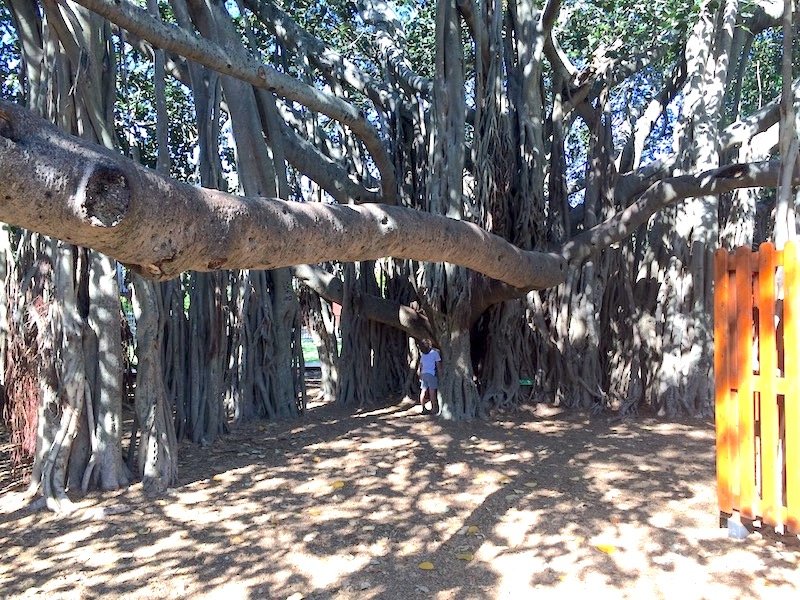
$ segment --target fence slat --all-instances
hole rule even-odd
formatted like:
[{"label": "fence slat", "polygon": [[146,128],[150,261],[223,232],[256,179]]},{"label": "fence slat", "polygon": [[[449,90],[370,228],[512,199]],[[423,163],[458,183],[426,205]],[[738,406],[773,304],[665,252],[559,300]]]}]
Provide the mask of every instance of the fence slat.
[{"label": "fence slat", "polygon": [[778,525],[780,516],[781,495],[779,470],[783,467],[778,461],[779,430],[778,425],[778,409],[775,379],[777,371],[777,351],[775,331],[775,274],[778,256],[773,243],[763,243],[759,250],[759,268],[757,292],[757,299],[759,326],[759,352],[760,388],[759,392],[761,481],[761,508],[759,512],[764,522],[773,526]]},{"label": "fence slat", "polygon": [[754,404],[753,359],[752,344],[753,312],[751,251],[743,247],[736,250],[735,254],[737,309],[736,333],[737,337],[736,381],[738,392],[738,440],[737,457],[739,476],[739,512],[747,518],[753,519],[755,515],[755,463],[754,440]]},{"label": "fence slat", "polygon": [[732,490],[732,478],[735,437],[735,421],[730,418],[730,411],[733,400],[730,387],[728,361],[729,341],[729,297],[728,252],[723,247],[715,252],[714,328],[715,350],[715,394],[717,479],[719,508],[723,512],[732,513],[734,508]]},{"label": "fence slat", "polygon": [[734,503],[734,509],[738,511],[740,491],[740,471],[738,464],[739,414],[739,406],[740,396],[738,376],[738,349],[739,338],[737,332],[737,317],[739,309],[739,302],[737,298],[736,278],[734,258],[734,254],[729,254],[728,261],[728,287],[729,313],[727,319],[729,336],[725,359],[728,371],[728,384],[730,392],[730,403],[727,416],[727,420],[730,426],[731,439],[729,447],[730,451],[731,471],[730,488]]},{"label": "fence slat", "polygon": [[786,518],[788,529],[794,533],[800,533],[800,250],[796,242],[788,242],[784,250],[785,280],[784,309],[784,345],[785,375],[788,391],[784,400],[785,441],[784,446],[786,473],[786,498],[787,514]]}]

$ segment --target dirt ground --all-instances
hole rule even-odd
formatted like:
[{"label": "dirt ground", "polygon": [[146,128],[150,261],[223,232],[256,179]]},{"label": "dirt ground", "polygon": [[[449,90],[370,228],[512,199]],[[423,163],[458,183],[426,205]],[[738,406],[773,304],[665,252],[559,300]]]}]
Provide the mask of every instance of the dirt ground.
[{"label": "dirt ground", "polygon": [[665,423],[649,419],[613,423],[543,407],[493,422],[449,423],[418,415],[408,400],[400,405],[348,415],[326,406],[313,407],[300,422],[245,424],[209,448],[183,444],[180,455],[180,484],[163,497],[147,498],[138,484],[116,493],[77,498],[78,511],[66,517],[21,509],[6,467],[0,474],[0,596],[15,598],[275,598],[282,599],[459,598],[564,598],[590,594],[594,598],[712,598],[800,598],[800,547],[796,539],[754,533],[742,541],[730,540],[719,526],[714,476],[714,431],[709,423]]}]

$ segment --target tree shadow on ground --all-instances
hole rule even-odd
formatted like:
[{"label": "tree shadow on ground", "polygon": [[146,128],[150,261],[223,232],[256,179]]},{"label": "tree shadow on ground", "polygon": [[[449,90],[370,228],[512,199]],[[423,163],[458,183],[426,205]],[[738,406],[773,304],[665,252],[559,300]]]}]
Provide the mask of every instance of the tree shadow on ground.
[{"label": "tree shadow on ground", "polygon": [[419,597],[462,598],[519,597],[530,592],[560,594],[590,590],[598,595],[652,597],[686,588],[692,597],[761,597],[769,590],[799,586],[798,549],[780,541],[749,539],[743,543],[731,542],[718,527],[714,482],[714,431],[710,424],[662,423],[645,419],[614,425],[540,407],[496,422],[449,423],[422,416],[409,401],[352,415],[330,406],[313,407],[304,419],[289,422],[245,424],[211,447],[182,446],[180,485],[161,498],[147,498],[138,486],[108,495],[92,495],[79,501],[80,511],[64,519],[45,513],[7,515],[0,532],[5,557],[0,572],[0,587],[12,597],[39,591],[49,596],[176,597],[222,595],[228,598],[396,598]]}]

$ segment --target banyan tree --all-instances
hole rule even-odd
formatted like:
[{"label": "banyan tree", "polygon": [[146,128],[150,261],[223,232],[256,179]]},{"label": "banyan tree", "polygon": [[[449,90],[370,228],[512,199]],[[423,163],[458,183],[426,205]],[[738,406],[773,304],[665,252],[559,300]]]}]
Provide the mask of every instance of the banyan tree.
[{"label": "banyan tree", "polygon": [[[431,338],[441,349],[444,368],[440,391],[444,419],[471,419],[533,401],[625,414],[644,408],[666,415],[708,415],[713,410],[711,256],[716,247],[753,244],[772,230],[777,240],[794,238],[798,155],[797,20],[788,1],[610,2],[437,0],[432,2],[216,0],[5,0],[0,145],[0,213],[5,283],[2,311],[4,410],[17,446],[34,452],[31,488],[57,510],[69,509],[65,489],[117,488],[137,476],[156,489],[175,482],[177,439],[211,444],[234,420],[298,417],[306,405],[301,327],[313,331],[322,364],[321,392],[327,399],[353,408],[414,392],[415,339]],[[133,431],[123,450],[123,406],[135,407]]]}]

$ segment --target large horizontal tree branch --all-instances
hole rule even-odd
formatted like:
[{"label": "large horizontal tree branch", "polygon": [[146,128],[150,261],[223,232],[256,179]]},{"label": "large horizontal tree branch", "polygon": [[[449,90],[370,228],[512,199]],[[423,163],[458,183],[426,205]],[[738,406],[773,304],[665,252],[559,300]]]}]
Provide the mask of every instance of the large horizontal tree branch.
[{"label": "large horizontal tree branch", "polygon": [[286,124],[282,124],[282,130],[284,137],[286,159],[292,166],[315,182],[333,198],[338,202],[345,204],[352,201],[358,204],[370,202],[378,202],[381,198],[380,194],[351,179],[350,174],[339,164],[324,154],[315,146],[297,133],[294,128]]},{"label": "large horizontal tree branch", "polygon": [[97,13],[122,28],[148,41],[157,47],[178,54],[216,71],[247,82],[256,87],[265,89],[326,115],[348,127],[360,138],[371,155],[381,175],[382,193],[386,202],[394,202],[396,194],[396,179],[392,162],[376,130],[357,108],[339,98],[323,92],[252,58],[246,59],[231,55],[224,49],[210,40],[196,36],[181,28],[160,22],[146,11],[125,0],[76,0],[77,3]]},{"label": "large horizontal tree branch", "polygon": [[[727,126],[720,136],[720,148],[724,151],[748,141],[758,134],[765,131],[778,122],[780,115],[780,95],[754,113]],[[792,92],[795,98],[800,97],[800,77],[792,83]]]},{"label": "large horizontal tree branch", "polygon": [[[421,313],[398,302],[371,295],[362,295],[360,299],[360,313],[369,320],[379,322],[397,328],[418,339],[430,339],[434,338],[428,319]],[[293,273],[298,280],[322,297],[331,302],[342,304],[344,297],[344,286],[341,280],[321,268],[308,265],[299,265],[293,268]]]},{"label": "large horizontal tree branch", "polygon": [[[734,164],[693,175],[684,175],[661,180],[653,184],[633,203],[624,210],[587,231],[571,239],[562,249],[562,256],[571,263],[580,261],[596,251],[605,248],[630,236],[654,214],[665,207],[675,204],[687,198],[721,194],[735,189],[751,187],[776,187],[780,168],[780,161],[770,161],[750,164]],[[800,173],[793,183],[800,183]]]},{"label": "large horizontal tree branch", "polygon": [[[675,167],[677,158],[677,154],[670,154],[656,161],[650,162],[630,172],[621,174],[615,186],[614,192],[616,201],[624,205],[653,185],[655,179],[661,179],[670,176]],[[750,140],[755,136],[766,131],[778,122],[780,98],[779,96],[771,102],[752,114],[737,121],[727,126],[720,134],[720,151],[727,151]],[[793,81],[793,88],[795,95],[800,94],[800,79]]]},{"label": "large horizontal tree branch", "polygon": [[371,260],[386,256],[416,260],[448,262],[464,266],[519,288],[540,289],[558,285],[566,276],[566,262],[556,253],[524,251],[470,223],[400,207],[371,204],[348,206],[293,202],[262,198],[245,198],[183,184],[157,174],[121,156],[63,133],[18,105],[0,102],[0,211],[0,220],[99,250],[157,279],[167,279],[187,270],[268,269],[333,260],[348,261]]}]

